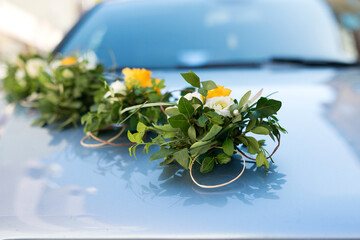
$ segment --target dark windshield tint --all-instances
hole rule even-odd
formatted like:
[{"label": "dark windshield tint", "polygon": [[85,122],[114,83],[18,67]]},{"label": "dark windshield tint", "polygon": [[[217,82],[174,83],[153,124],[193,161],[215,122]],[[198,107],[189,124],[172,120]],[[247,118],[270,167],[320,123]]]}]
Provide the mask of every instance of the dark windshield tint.
[{"label": "dark windshield tint", "polygon": [[73,32],[61,47],[60,52],[65,53],[88,50],[95,51],[99,59],[108,67],[114,62],[118,67],[127,66],[153,68],[187,66],[200,66],[206,64],[214,64],[250,62],[262,62],[274,58],[295,58],[307,60],[337,61],[349,63],[357,61],[358,55],[352,30],[342,26],[339,22],[339,18],[330,5],[325,0],[278,0],[274,1],[254,0],[211,0],[183,1],[171,0],[157,1],[134,1],[105,2],[96,8]]}]

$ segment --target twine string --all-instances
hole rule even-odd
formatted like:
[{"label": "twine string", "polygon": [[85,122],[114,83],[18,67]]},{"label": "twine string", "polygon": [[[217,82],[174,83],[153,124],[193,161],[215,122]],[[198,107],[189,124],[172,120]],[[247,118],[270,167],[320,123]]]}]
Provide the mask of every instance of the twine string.
[{"label": "twine string", "polygon": [[[280,136],[281,136],[279,132],[279,136],[277,140],[278,140],[278,144],[277,145],[271,154],[267,157],[265,158],[267,159],[271,158],[273,156],[280,146]],[[239,152],[247,158],[251,160],[257,161],[256,160],[255,158],[252,158],[248,156],[242,151],[239,149],[237,149]]]},{"label": "twine string", "polygon": [[[227,182],[221,184],[213,185],[204,185],[197,182],[193,176],[192,172],[193,166],[196,160],[200,155],[199,153],[192,161],[189,169],[190,173],[191,180],[198,186],[202,188],[211,189],[222,187],[227,185],[235,181],[241,177],[244,172],[246,163],[244,155],[239,151],[237,150],[233,150],[236,152],[242,157],[243,163],[243,167],[240,173],[234,178]],[[222,148],[220,147],[215,147],[218,148]]]},{"label": "twine string", "polygon": [[[124,125],[118,128],[121,128],[120,132],[113,137],[107,140],[104,140],[94,135],[94,132],[98,132],[104,130],[116,128],[118,127],[109,127],[103,128],[90,132],[83,137],[80,142],[82,146],[90,148],[94,148],[101,147],[106,145],[117,146],[130,146],[134,144],[135,143],[127,143],[121,144],[113,143],[113,141],[114,141],[120,137],[123,133],[128,125]],[[86,141],[87,139],[91,138],[99,142],[101,143],[91,144],[85,143],[85,139]]]}]

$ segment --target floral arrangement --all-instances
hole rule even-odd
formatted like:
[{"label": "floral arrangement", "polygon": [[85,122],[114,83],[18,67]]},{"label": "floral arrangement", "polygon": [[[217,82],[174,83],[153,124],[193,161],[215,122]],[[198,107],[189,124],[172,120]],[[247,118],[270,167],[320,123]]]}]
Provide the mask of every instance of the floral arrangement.
[{"label": "floral arrangement", "polygon": [[[134,69],[124,68],[122,72],[124,76],[123,79],[113,81],[110,85],[104,82],[105,86],[102,91],[99,91],[95,99],[95,104],[90,108],[90,112],[82,117],[82,121],[85,125],[84,131],[87,132],[95,131],[115,124],[123,123],[130,126],[133,130],[139,121],[146,124],[157,123],[160,121],[165,121],[165,117],[158,106],[149,105],[145,103],[151,102],[168,101],[170,94],[162,94],[161,90],[165,88],[164,81],[156,78],[151,77],[151,71],[144,69],[132,68]],[[143,105],[143,108],[137,108],[138,105]]]},{"label": "floral arrangement", "polygon": [[[20,55],[15,64],[8,64],[7,75],[3,81],[3,87],[7,94],[9,100],[37,109],[41,115],[33,124],[41,126],[56,123],[61,128],[71,125],[77,126],[79,121],[85,125],[84,131],[102,144],[87,144],[82,141],[88,138],[88,134],[80,141],[83,146],[95,147],[107,144],[122,146],[126,144],[115,144],[111,142],[122,134],[127,126],[129,130],[127,136],[131,143],[129,154],[134,156],[138,146],[144,146],[144,152],[149,153],[150,146],[158,146],[158,150],[150,156],[150,161],[163,159],[160,166],[176,162],[189,171],[192,180],[201,187],[214,187],[198,184],[192,176],[192,168],[195,163],[199,164],[201,173],[211,172],[216,164],[226,164],[230,162],[235,153],[241,155],[244,163],[242,172],[233,180],[215,187],[226,185],[240,177],[245,168],[245,156],[259,167],[270,168],[269,161],[280,145],[280,133],[287,133],[280,125],[276,115],[281,107],[281,102],[268,97],[261,97],[262,90],[252,97],[250,90],[239,99],[233,99],[230,95],[232,91],[211,81],[200,81],[199,77],[191,71],[180,74],[192,87],[181,90],[181,98],[176,102],[170,104],[171,92],[161,93],[165,87],[164,80],[151,77],[152,72],[146,69],[126,68],[122,70],[123,76],[118,76],[109,84],[101,64],[81,58],[70,57],[60,58],[45,58],[35,54]],[[109,126],[121,126],[122,130],[114,137],[107,141],[97,138],[94,133]],[[267,151],[264,139],[258,139],[257,136],[268,136],[279,143],[271,154]],[[143,141],[148,130],[158,135],[148,142]],[[246,154],[255,155],[254,159]],[[168,106],[164,111],[163,106]]]},{"label": "floral arrangement", "polygon": [[[161,165],[177,162],[186,169],[191,169],[195,162],[201,165],[200,170],[203,174],[213,170],[215,164],[226,164],[230,162],[234,154],[238,153],[243,156],[247,156],[238,146],[244,146],[249,154],[254,155],[257,167],[264,166],[267,170],[269,166],[268,159],[272,160],[271,156],[265,148],[265,140],[254,138],[259,135],[268,136],[274,140],[280,141],[280,132],[287,133],[279,124],[276,115],[281,106],[281,102],[267,97],[260,97],[262,90],[252,98],[250,90],[239,100],[230,97],[231,90],[216,84],[212,81],[201,81],[197,75],[191,71],[180,75],[198,91],[182,96],[174,106],[166,108],[167,122],[162,125],[155,124],[149,125],[138,123],[136,133],[127,132],[129,140],[135,144],[129,148],[130,155],[135,155],[135,149],[142,144],[145,152],[149,152],[149,147],[155,145],[160,149],[150,156],[150,160],[164,159]],[[143,137],[146,131],[154,131],[158,135],[149,142],[144,142]]]},{"label": "floral arrangement", "polygon": [[39,92],[40,84],[38,80],[39,73],[46,68],[47,64],[46,60],[43,56],[36,54],[19,54],[15,62],[16,63],[7,63],[7,72],[6,76],[3,80],[3,88],[7,93],[7,97],[9,101],[14,102],[19,102],[25,99],[35,92]]},{"label": "floral arrangement", "polygon": [[59,128],[63,128],[71,124],[75,126],[80,121],[81,115],[90,110],[90,106],[94,104],[94,99],[98,90],[102,88],[104,80],[102,77],[103,71],[103,67],[95,62],[90,62],[86,59],[73,57],[55,58],[50,57],[46,58],[36,54],[20,55],[14,64],[8,64],[7,69],[7,75],[3,81],[3,87],[7,94],[7,98],[13,102],[19,102],[25,106],[37,109],[42,116],[32,124],[42,126],[48,124],[57,123]]},{"label": "floral arrangement", "polygon": [[94,103],[95,96],[99,90],[103,85],[104,79],[102,78],[103,68],[101,64],[95,64],[79,58],[67,57],[66,58],[53,60],[45,71],[41,71],[38,77],[40,84],[40,91],[36,95],[35,100],[32,106],[38,109],[41,115],[34,123],[34,125],[43,126],[47,124],[58,123],[60,129],[69,125],[77,126],[80,120],[82,115],[90,110],[90,108]]}]

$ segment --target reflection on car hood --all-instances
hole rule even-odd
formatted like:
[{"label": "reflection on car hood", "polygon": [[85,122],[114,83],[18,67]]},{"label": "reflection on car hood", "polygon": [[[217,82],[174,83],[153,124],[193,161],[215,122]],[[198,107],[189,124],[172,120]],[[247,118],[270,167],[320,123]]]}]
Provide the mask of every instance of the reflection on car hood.
[{"label": "reflection on car hood", "polygon": [[[130,158],[126,147],[106,147],[91,149],[82,147],[79,142],[83,135],[82,129],[72,129],[61,132],[47,128],[29,127],[37,113],[17,106],[5,124],[0,140],[0,237],[145,237],[149,238],[166,237],[232,238],[241,237],[360,237],[360,136],[360,128],[357,122],[360,115],[360,87],[359,72],[349,70],[342,72],[329,69],[266,69],[220,70],[196,70],[202,80],[214,80],[219,84],[232,89],[232,97],[239,98],[250,88],[254,93],[264,87],[264,95],[279,91],[274,97],[282,101],[283,106],[279,113],[280,121],[289,133],[283,136],[281,146],[268,173],[249,164],[243,176],[236,182],[224,188],[209,190],[199,189],[191,181],[188,173],[175,164],[163,167],[158,166],[158,162],[148,162],[149,156],[138,150],[137,159]],[[217,168],[211,175],[195,174],[199,182],[207,183],[211,177],[220,182],[233,176],[241,169],[241,162],[236,160],[221,169]],[[154,76],[166,79],[168,89],[178,89],[187,86],[177,71],[156,71]],[[269,148],[276,146],[269,141]]]}]

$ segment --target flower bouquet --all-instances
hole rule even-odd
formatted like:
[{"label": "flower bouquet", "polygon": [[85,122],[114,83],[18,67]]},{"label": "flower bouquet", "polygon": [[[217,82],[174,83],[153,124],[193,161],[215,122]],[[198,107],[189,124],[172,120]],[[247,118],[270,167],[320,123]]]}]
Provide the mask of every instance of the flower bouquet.
[{"label": "flower bouquet", "polygon": [[[87,114],[82,117],[82,123],[85,124],[84,131],[89,134],[94,138],[101,141],[93,135],[100,130],[115,126],[126,127],[129,129],[135,129],[137,124],[140,122],[147,124],[156,123],[162,123],[167,119],[161,110],[160,105],[165,105],[171,95],[169,94],[162,94],[161,90],[165,88],[164,81],[156,78],[151,77],[151,71],[145,69],[129,68],[122,69],[123,79],[118,79],[109,84],[104,80],[104,87],[96,93],[95,99],[95,103]],[[158,104],[152,102],[163,102]]]},{"label": "flower bouquet", "polygon": [[[175,106],[169,107],[165,110],[168,117],[167,122],[162,125],[156,124],[146,125],[142,123],[138,124],[136,133],[127,132],[129,140],[136,144],[129,148],[130,155],[135,155],[135,149],[142,144],[145,152],[149,152],[149,146],[157,145],[161,148],[150,156],[150,161],[163,159],[162,165],[171,163],[175,161],[185,168],[190,170],[191,179],[201,187],[210,188],[226,185],[240,177],[245,168],[245,156],[254,160],[258,168],[262,166],[269,168],[269,158],[272,162],[272,155],[265,148],[265,140],[259,140],[254,137],[260,135],[268,136],[274,140],[280,142],[280,132],[287,133],[279,124],[276,115],[281,106],[281,102],[267,97],[260,97],[262,90],[252,98],[250,90],[238,100],[230,97],[231,90],[217,85],[212,81],[201,81],[197,75],[191,71],[187,73],[181,73],[182,77],[190,84],[197,89],[197,92],[189,93],[181,97]],[[244,162],[243,170],[236,178],[229,182],[214,186],[202,185],[196,182],[192,175],[192,167],[195,162],[199,164],[201,173],[211,172],[216,164],[226,164],[230,162],[234,154],[240,154]],[[146,131],[152,131],[158,134],[151,142],[144,142],[143,137]],[[257,156],[252,159],[241,150],[239,146],[244,146],[249,154]]]},{"label": "flower bouquet", "polygon": [[40,89],[36,96],[32,106],[38,109],[41,115],[33,124],[36,125],[43,126],[47,124],[58,123],[60,129],[70,125],[77,126],[82,114],[86,113],[94,103],[94,96],[101,87],[104,81],[102,77],[103,69],[102,65],[91,63],[84,59],[71,57],[64,57],[66,58],[56,59],[50,62],[47,68],[42,69],[39,74],[38,79],[40,85]]},{"label": "flower bouquet", "polygon": [[15,62],[16,63],[7,63],[7,72],[6,76],[3,80],[3,88],[7,94],[7,99],[11,102],[20,102],[28,97],[33,93],[39,91],[40,85],[38,78],[40,71],[45,69],[47,66],[47,62],[45,58],[40,55],[36,54],[19,54]]}]

